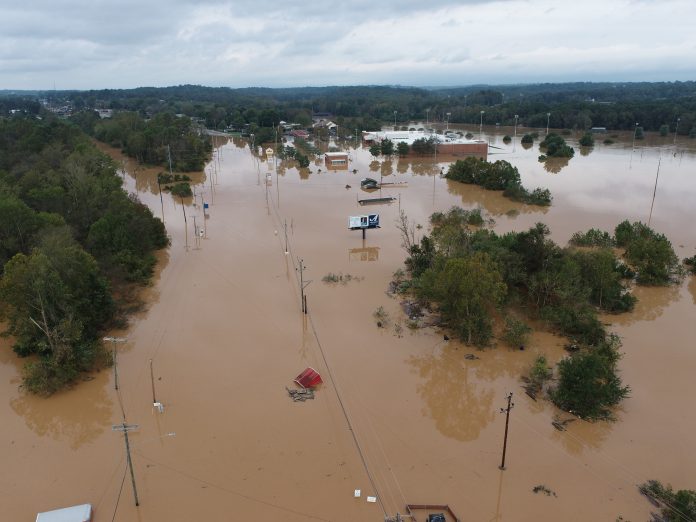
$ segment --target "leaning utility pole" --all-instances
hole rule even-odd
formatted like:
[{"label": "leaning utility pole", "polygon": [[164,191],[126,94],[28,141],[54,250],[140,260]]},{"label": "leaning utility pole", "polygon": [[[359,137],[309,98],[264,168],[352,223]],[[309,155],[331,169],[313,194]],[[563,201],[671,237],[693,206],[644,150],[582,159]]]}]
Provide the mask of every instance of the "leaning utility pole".
[{"label": "leaning utility pole", "polygon": [[505,470],[505,463],[507,440],[508,435],[509,419],[510,411],[513,406],[514,408],[514,403],[510,403],[513,395],[511,391],[507,397],[507,408],[500,408],[500,413],[506,413],[506,419],[504,441],[501,466],[500,464],[499,469]]},{"label": "leaning utility pole", "polygon": [[127,456],[127,463],[129,467],[130,471],[131,478],[134,496],[136,506],[139,506],[139,502],[132,463],[128,435],[128,431],[137,429],[140,427],[137,425],[127,425],[124,420],[123,424],[117,425],[112,425],[112,431],[122,431],[124,434]]},{"label": "leaning utility pole", "polygon": [[123,343],[127,342],[127,338],[111,337],[104,337],[103,340],[112,343],[112,362],[114,370],[114,382],[115,390],[118,390],[118,379],[117,360],[116,343]]},{"label": "leaning utility pole", "polygon": [[311,280],[305,282],[303,277],[303,273],[306,268],[303,263],[303,259],[298,258],[300,278],[301,302],[302,312],[307,315],[307,307],[306,296],[304,290],[311,282]]}]

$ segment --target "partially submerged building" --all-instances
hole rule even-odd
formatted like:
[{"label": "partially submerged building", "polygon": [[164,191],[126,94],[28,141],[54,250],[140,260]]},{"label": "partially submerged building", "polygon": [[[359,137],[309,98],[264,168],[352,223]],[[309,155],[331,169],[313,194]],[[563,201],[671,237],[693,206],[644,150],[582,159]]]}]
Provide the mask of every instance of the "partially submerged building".
[{"label": "partially submerged building", "polygon": [[373,132],[363,131],[362,138],[363,142],[368,143],[379,143],[386,139],[391,140],[395,145],[401,142],[406,143],[410,148],[416,140],[434,140],[436,152],[438,154],[457,156],[473,156],[487,159],[488,151],[488,143],[483,140],[470,140],[451,133],[443,135],[421,131],[377,131]]},{"label": "partially submerged building", "polygon": [[348,165],[348,153],[344,152],[328,152],[324,154],[325,163],[326,167],[332,169],[346,169]]}]

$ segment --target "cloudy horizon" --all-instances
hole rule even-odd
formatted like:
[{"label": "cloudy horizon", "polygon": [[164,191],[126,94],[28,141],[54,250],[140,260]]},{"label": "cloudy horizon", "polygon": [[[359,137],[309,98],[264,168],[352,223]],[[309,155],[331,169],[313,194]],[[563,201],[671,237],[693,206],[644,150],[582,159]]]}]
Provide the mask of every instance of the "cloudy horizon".
[{"label": "cloudy horizon", "polygon": [[4,26],[0,39],[0,89],[47,90],[121,88],[191,84],[233,87],[280,87],[346,85],[442,86],[582,81],[680,81],[696,79],[696,41],[693,37],[696,2],[685,0],[587,0],[582,3],[562,3],[552,0],[430,0],[404,0],[396,6],[364,0],[314,5],[300,0],[288,4],[272,0],[181,0],[137,2],[133,0],[92,2],[36,0],[27,5],[0,6]]}]

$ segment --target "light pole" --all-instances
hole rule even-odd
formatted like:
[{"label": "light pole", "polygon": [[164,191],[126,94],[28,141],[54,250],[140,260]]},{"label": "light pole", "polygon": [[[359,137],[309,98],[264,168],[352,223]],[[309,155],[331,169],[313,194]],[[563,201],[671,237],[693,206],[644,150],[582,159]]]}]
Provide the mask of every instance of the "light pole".
[{"label": "light pole", "polygon": [[482,137],[482,122],[483,116],[485,112],[486,111],[482,110],[480,112],[480,125],[479,138],[481,141]]},{"label": "light pole", "polygon": [[448,131],[449,119],[451,115],[451,112],[447,112],[446,115],[447,116],[446,121],[446,131]]},{"label": "light pole", "polygon": [[516,113],[514,117],[515,118],[514,131],[513,145],[513,149],[515,148],[516,144],[516,132],[518,121],[519,116]]},{"label": "light pole", "polygon": [[429,113],[430,109],[426,109],[426,129],[429,124]]},{"label": "light pole", "polygon": [[394,127],[396,127],[396,120],[397,112],[395,109],[394,114]]},{"label": "light pole", "polygon": [[632,146],[632,150],[635,150],[635,143],[637,131],[639,124],[640,123],[636,122],[634,132]]},{"label": "light pole", "polygon": [[546,135],[550,134],[549,133],[550,114],[550,113],[551,112],[547,113],[547,122]]},{"label": "light pole", "polygon": [[676,141],[678,128],[679,126],[680,118],[677,118],[677,121],[675,129],[674,140],[673,144],[676,145]]}]

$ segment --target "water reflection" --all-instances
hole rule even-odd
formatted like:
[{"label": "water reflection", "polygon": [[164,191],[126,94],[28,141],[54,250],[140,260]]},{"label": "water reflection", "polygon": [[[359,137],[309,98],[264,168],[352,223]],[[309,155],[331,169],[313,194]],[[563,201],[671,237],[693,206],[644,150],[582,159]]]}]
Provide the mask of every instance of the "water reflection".
[{"label": "water reflection", "polygon": [[691,276],[690,280],[688,284],[688,288],[692,296],[693,301],[696,306],[696,276]]},{"label": "water reflection", "polygon": [[491,388],[482,385],[478,373],[482,366],[481,361],[464,361],[458,364],[459,354],[451,353],[455,350],[447,345],[438,355],[412,356],[408,361],[425,381],[416,388],[426,404],[425,414],[432,418],[438,431],[445,436],[461,441],[470,441],[476,439],[480,433],[495,417],[493,402],[495,391]]},{"label": "water reflection", "polygon": [[544,168],[547,172],[555,174],[559,173],[562,169],[569,165],[570,158],[548,158],[544,163]]},{"label": "water reflection", "polygon": [[579,148],[580,154],[583,156],[589,156],[590,154],[594,149],[593,147],[586,146],[582,146],[580,147]]},{"label": "water reflection", "polygon": [[86,383],[80,383],[76,389],[58,393],[49,399],[23,394],[10,400],[10,407],[24,419],[28,427],[39,436],[48,436],[56,440],[68,442],[72,449],[76,449],[85,444],[93,441],[110,426],[113,415],[113,402],[106,392],[108,379],[106,370],[96,375],[96,380]]},{"label": "water reflection", "polygon": [[604,318],[613,323],[623,325],[628,325],[642,321],[653,321],[660,317],[668,306],[679,298],[680,290],[680,285],[671,285],[664,287],[647,287],[637,286],[633,289],[633,293],[638,299],[633,311],[629,313],[607,316]]},{"label": "water reflection", "polygon": [[556,441],[560,441],[564,447],[569,453],[577,456],[583,453],[584,449],[596,449],[600,448],[613,428],[615,423],[608,421],[604,421],[590,422],[579,419],[564,412],[559,414],[559,419],[576,419],[567,425],[567,430],[562,432],[554,429],[552,438]]},{"label": "water reflection", "polygon": [[379,247],[363,247],[361,248],[355,248],[349,249],[349,261],[377,261],[379,258]]},{"label": "water reflection", "polygon": [[550,207],[527,205],[513,201],[503,196],[501,191],[490,191],[477,186],[462,183],[447,179],[447,190],[451,194],[460,196],[463,206],[468,207],[475,207],[482,206],[492,215],[512,214],[517,215],[521,213],[540,213],[544,214],[548,212]]}]

